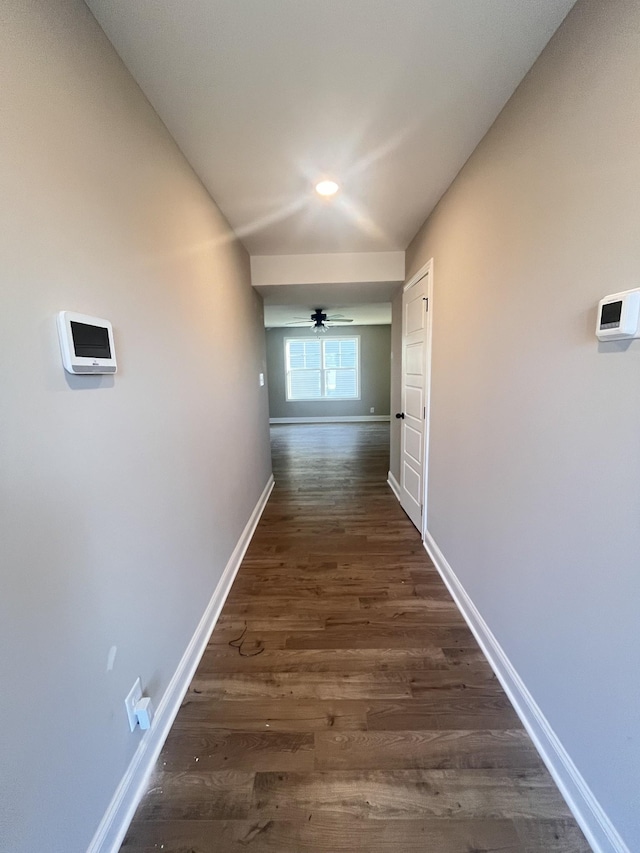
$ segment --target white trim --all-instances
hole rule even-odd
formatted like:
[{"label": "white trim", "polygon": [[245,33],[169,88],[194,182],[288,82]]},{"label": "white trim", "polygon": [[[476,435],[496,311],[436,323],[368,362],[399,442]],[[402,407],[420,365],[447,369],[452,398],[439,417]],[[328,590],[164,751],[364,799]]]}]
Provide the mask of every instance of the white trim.
[{"label": "white trim", "polygon": [[401,502],[400,491],[400,485],[395,477],[391,471],[388,471],[388,477],[387,482],[396,497],[399,503]]},{"label": "white trim", "polygon": [[166,739],[216,623],[241,563],[274,485],[274,479],[271,475],[230,557],[217,586],[172,678],[160,702],[151,728],[143,737],[126,771],[119,784],[88,848],[86,853],[117,853],[138,805],[146,789],[149,777]]},{"label": "white trim", "polygon": [[308,423],[330,423],[353,422],[390,422],[390,415],[364,415],[362,416],[336,416],[302,417],[269,418],[270,424],[285,424]]},{"label": "white trim", "polygon": [[429,532],[427,530],[424,543],[428,553],[516,711],[559,789],[595,853],[630,853],[629,849],[602,808],[509,659]]}]

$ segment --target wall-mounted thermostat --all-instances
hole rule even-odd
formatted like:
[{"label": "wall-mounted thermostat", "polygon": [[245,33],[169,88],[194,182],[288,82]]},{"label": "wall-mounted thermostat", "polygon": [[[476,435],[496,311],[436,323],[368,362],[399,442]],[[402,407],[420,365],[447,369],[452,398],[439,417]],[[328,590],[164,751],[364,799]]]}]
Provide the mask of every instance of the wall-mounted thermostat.
[{"label": "wall-mounted thermostat", "polygon": [[63,364],[66,371],[73,374],[114,374],[117,368],[112,326],[109,321],[75,312],[61,311],[57,317],[58,332]]},{"label": "wall-mounted thermostat", "polygon": [[599,339],[604,341],[636,338],[640,338],[640,288],[630,290],[609,295],[602,299],[599,304],[597,317],[596,334]]}]

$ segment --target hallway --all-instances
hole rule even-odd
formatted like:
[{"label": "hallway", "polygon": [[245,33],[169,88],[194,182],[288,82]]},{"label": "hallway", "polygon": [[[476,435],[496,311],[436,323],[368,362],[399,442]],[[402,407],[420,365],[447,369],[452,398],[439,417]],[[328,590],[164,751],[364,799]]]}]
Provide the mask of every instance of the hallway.
[{"label": "hallway", "polygon": [[276,485],[238,575],[121,850],[127,853],[239,853],[467,853],[485,851],[533,853],[587,853],[589,848],[428,557],[417,534],[387,485],[389,426],[378,423],[284,426],[271,429]]}]

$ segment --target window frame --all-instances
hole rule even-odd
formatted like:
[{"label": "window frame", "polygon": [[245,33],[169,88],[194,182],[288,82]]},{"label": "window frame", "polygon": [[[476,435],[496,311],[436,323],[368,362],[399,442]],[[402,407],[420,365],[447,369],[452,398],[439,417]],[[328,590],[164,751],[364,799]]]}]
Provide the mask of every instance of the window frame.
[{"label": "window frame", "polygon": [[[299,336],[285,337],[283,343],[283,348],[285,391],[286,402],[325,403],[330,402],[343,403],[361,400],[361,348],[360,335],[328,335],[319,332],[317,338],[303,338]],[[320,344],[321,368],[294,368],[294,370],[320,370],[322,395],[318,397],[304,398],[290,396],[290,375],[291,371],[288,366],[288,345],[291,341],[316,342]],[[324,343],[331,341],[343,341],[341,340],[356,341],[356,395],[347,397],[326,396],[326,386],[325,373],[329,370],[345,370],[354,368],[328,368],[324,366],[325,360]]]}]

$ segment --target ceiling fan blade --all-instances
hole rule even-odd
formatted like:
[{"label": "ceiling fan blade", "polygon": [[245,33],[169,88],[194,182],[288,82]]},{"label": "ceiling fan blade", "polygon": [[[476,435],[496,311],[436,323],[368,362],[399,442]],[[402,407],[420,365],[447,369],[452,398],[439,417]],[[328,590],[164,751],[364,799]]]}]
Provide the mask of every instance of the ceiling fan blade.
[{"label": "ceiling fan blade", "polygon": [[350,323],[354,322],[353,319],[346,319],[348,318],[342,319],[333,318],[328,318],[328,321],[334,323]]},{"label": "ceiling fan blade", "polygon": [[284,325],[288,326],[311,326],[314,324],[308,320],[304,320],[302,321],[297,321],[289,322]]},{"label": "ceiling fan blade", "polygon": [[344,315],[340,313],[335,313],[337,314],[332,314],[327,316],[327,319],[330,320],[344,318],[345,315]]}]

